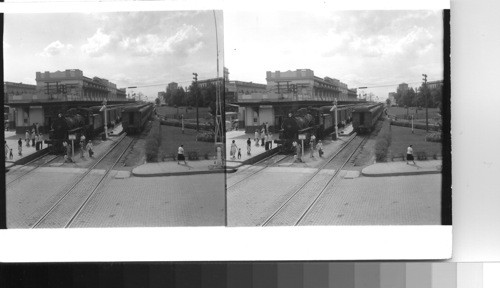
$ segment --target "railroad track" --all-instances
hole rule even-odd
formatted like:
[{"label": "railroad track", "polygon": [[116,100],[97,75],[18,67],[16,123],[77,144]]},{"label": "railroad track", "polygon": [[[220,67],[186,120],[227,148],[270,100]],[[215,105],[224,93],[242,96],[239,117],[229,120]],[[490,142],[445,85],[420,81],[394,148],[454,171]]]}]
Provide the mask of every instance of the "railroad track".
[{"label": "railroad track", "polygon": [[[335,179],[339,179],[338,176],[340,172],[356,153],[361,146],[366,142],[367,138],[355,135],[351,138],[332,156],[323,164],[297,189],[274,211],[260,226],[284,225],[291,226],[298,226],[304,218],[312,209],[330,185],[334,184]],[[321,173],[325,168],[334,168],[336,169],[325,170],[325,172],[334,171],[333,174],[329,173]],[[314,196],[311,202],[311,194],[315,192]]]},{"label": "railroad track", "polygon": [[[116,165],[134,141],[133,138],[127,137],[126,134],[116,143],[89,168],[80,176],[73,183],[53,205],[35,222],[31,228],[68,228],[75,220],[104,181],[111,171]],[[100,170],[97,168],[105,168]],[[99,171],[105,171],[102,173]]]},{"label": "railroad track", "polygon": [[[226,187],[226,189],[229,189],[255,175],[269,167],[278,163],[281,162],[288,157],[290,156],[288,155],[279,155],[277,160],[269,164],[269,163],[264,165],[260,168],[252,172],[236,182],[231,184]],[[277,155],[278,155],[279,151],[259,161],[252,165],[252,167],[256,166],[270,160]],[[248,169],[250,168],[245,168]]]},{"label": "railroad track", "polygon": [[[10,189],[11,184],[19,180],[32,172],[37,169],[51,162],[60,157],[60,155],[53,155],[48,160],[43,163],[39,165],[34,166],[30,169],[29,169],[14,179],[6,183],[6,187]],[[25,167],[37,162],[42,159],[48,155],[48,153],[46,153],[35,159],[23,165]]]}]

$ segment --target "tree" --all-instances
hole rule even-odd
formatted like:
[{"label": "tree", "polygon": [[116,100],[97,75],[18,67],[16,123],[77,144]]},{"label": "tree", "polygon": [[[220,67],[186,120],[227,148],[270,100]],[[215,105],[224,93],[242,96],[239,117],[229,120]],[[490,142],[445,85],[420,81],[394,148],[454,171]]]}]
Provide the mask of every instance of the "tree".
[{"label": "tree", "polygon": [[388,97],[386,100],[387,107],[388,105],[388,108],[391,104],[391,101]]},{"label": "tree", "polygon": [[158,96],[155,100],[156,105],[158,105],[159,106],[161,102],[161,101],[159,97]]}]

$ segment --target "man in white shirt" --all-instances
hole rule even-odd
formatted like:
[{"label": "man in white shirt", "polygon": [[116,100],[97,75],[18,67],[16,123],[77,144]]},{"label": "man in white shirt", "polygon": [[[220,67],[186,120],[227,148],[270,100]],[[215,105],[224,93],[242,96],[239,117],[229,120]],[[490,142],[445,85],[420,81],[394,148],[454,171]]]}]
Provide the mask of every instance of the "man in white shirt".
[{"label": "man in white shirt", "polygon": [[178,163],[179,165],[179,161],[185,161],[183,162],[187,165],[185,158],[184,153],[183,145],[179,145],[181,146],[178,149]]},{"label": "man in white shirt", "polygon": [[408,161],[412,161],[414,165],[415,164],[416,164],[414,160],[412,145],[408,145],[410,146],[407,149],[407,163],[408,165]]}]

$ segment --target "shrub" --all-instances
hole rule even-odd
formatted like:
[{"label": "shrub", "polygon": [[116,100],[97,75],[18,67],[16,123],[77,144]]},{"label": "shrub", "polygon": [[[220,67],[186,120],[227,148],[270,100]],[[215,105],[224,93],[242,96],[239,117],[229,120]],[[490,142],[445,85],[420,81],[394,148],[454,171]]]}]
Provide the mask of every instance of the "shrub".
[{"label": "shrub", "polygon": [[442,134],[438,132],[433,132],[435,133],[428,133],[425,138],[427,142],[441,142],[442,140]]},{"label": "shrub", "polygon": [[160,128],[160,124],[158,121],[154,121],[148,136],[147,136],[145,148],[146,152],[146,161],[149,162],[158,162],[159,158],[159,149],[161,145]]},{"label": "shrub", "polygon": [[188,154],[188,160],[199,160],[199,156],[197,151],[190,151],[186,154]]},{"label": "shrub", "polygon": [[382,126],[378,135],[375,146],[375,151],[376,161],[379,162],[386,162],[387,160],[388,149],[391,143],[392,137],[392,135],[390,129],[390,123],[389,121],[385,121]]},{"label": "shrub", "polygon": [[427,154],[425,151],[417,151],[416,154],[417,160],[426,160],[428,159]]}]

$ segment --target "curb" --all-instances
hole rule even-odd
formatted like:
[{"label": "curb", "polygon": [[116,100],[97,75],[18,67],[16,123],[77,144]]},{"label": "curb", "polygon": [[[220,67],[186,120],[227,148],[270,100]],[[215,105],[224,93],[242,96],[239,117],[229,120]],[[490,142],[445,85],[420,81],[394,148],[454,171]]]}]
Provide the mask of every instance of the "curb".
[{"label": "curb", "polygon": [[137,174],[132,171],[132,175],[136,177],[145,177],[174,176],[181,176],[190,175],[207,174],[228,173],[233,173],[237,171],[237,169],[216,169],[214,170],[199,170],[195,171],[173,172],[169,172],[151,173],[145,174],[141,173]]},{"label": "curb", "polygon": [[361,175],[368,177],[380,177],[399,176],[404,176],[417,175],[436,174],[440,174],[443,172],[440,170],[428,170],[426,171],[404,172],[400,172],[382,173],[378,174],[368,173],[361,172]]}]

